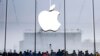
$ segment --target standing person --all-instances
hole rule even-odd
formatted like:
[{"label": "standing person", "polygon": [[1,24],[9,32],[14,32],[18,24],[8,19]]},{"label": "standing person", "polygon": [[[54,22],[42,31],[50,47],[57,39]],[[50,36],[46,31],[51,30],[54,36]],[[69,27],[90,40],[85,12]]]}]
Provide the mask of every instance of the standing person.
[{"label": "standing person", "polygon": [[84,52],[80,51],[79,50],[78,56],[84,56]]},{"label": "standing person", "polygon": [[13,56],[11,49],[8,53],[8,56]]},{"label": "standing person", "polygon": [[29,56],[32,56],[32,51],[30,49],[29,54]]},{"label": "standing person", "polygon": [[33,53],[33,56],[37,56],[37,54],[35,50]]},{"label": "standing person", "polygon": [[[97,51],[96,54],[96,56],[100,56],[100,55]],[[91,54],[91,56],[92,56],[92,55]]]},{"label": "standing person", "polygon": [[65,54],[65,50],[62,50],[60,56],[64,56]]},{"label": "standing person", "polygon": [[42,52],[42,56],[46,56],[48,55],[44,52]]},{"label": "standing person", "polygon": [[74,49],[73,52],[71,55],[72,56],[77,56],[76,51]]},{"label": "standing person", "polygon": [[26,51],[25,56],[29,56],[29,50],[27,50],[27,53]]},{"label": "standing person", "polygon": [[61,56],[61,53],[60,48],[56,54],[56,56]]},{"label": "standing person", "polygon": [[48,50],[47,52],[43,52],[42,55],[43,56],[49,56]]},{"label": "standing person", "polygon": [[50,55],[51,56],[56,56],[56,51],[55,53],[52,49]]},{"label": "standing person", "polygon": [[17,55],[16,50],[13,51],[15,52],[11,55],[16,56],[18,56],[18,53]]},{"label": "standing person", "polygon": [[88,50],[85,51],[85,56],[90,56],[88,52]]},{"label": "standing person", "polygon": [[7,56],[7,52],[3,52],[2,56]]},{"label": "standing person", "polygon": [[69,56],[68,51],[64,51],[64,55],[62,56]]},{"label": "standing person", "polygon": [[24,51],[23,56],[26,56],[26,51]]},{"label": "standing person", "polygon": [[94,56],[93,53],[90,53],[90,56]]},{"label": "standing person", "polygon": [[82,51],[79,51],[78,54],[78,56],[83,56],[83,55]]},{"label": "standing person", "polygon": [[49,52],[47,50],[46,52],[47,56],[50,56]]},{"label": "standing person", "polygon": [[41,52],[39,51],[37,54],[37,56],[42,56]]},{"label": "standing person", "polygon": [[19,54],[19,56],[23,56],[22,51],[20,51]]}]

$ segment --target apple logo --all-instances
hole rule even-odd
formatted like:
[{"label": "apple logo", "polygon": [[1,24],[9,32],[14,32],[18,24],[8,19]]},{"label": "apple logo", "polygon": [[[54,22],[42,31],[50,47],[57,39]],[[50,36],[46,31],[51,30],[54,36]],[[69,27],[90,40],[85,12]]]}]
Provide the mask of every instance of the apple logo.
[{"label": "apple logo", "polygon": [[57,19],[59,14],[61,14],[56,10],[55,9],[55,4],[54,4],[51,6],[50,7],[49,11],[46,11],[46,10],[39,13],[38,20],[39,23],[42,29],[42,30],[47,31],[57,31],[61,25],[58,20],[59,19]]}]

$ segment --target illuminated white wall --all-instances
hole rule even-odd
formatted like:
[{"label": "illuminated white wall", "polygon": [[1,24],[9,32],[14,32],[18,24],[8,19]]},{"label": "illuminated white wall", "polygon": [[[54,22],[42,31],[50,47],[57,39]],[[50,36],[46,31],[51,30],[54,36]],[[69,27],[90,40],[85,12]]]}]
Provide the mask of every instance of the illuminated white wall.
[{"label": "illuminated white wall", "polygon": [[[51,44],[51,48],[55,51],[57,51],[59,49],[64,49],[64,33],[62,32],[38,32],[37,35],[36,40],[37,38],[36,42],[37,40],[36,47],[37,49],[35,50],[40,51],[50,51],[50,47],[49,44]],[[67,50],[72,51],[74,48],[74,50],[79,48],[81,43],[81,32],[79,31],[70,31],[66,33],[66,37],[67,35],[66,40],[66,44]],[[34,33],[30,32],[25,32],[24,35],[24,40],[20,42],[20,50],[25,50],[29,49],[30,50],[34,50]],[[78,45],[75,47],[73,47],[73,45]]]}]

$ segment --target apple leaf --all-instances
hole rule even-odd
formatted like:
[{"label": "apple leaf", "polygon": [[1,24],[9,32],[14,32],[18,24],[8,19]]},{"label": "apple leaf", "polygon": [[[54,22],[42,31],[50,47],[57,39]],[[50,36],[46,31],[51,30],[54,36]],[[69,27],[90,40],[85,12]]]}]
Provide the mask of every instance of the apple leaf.
[{"label": "apple leaf", "polygon": [[55,9],[55,4],[52,5],[52,7],[51,5],[49,10],[51,11]]}]

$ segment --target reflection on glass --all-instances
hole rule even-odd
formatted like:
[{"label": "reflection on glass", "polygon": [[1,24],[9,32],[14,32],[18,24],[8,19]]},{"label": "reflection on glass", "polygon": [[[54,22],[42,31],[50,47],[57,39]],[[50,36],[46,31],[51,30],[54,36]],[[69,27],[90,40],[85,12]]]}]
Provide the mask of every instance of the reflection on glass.
[{"label": "reflection on glass", "polygon": [[[32,0],[25,0],[24,2],[20,0],[9,0],[8,3],[8,15],[7,32],[7,51],[11,51],[16,50],[17,52],[21,51],[32,50],[34,53],[35,49],[35,29],[34,31],[35,25],[35,11],[36,13],[36,51],[47,52],[45,51],[51,52],[51,50],[55,51],[56,53],[60,48],[60,50],[64,50],[64,5],[64,1],[60,0],[37,0],[37,4],[36,11],[35,10],[35,2]],[[83,0],[79,0],[75,1],[69,0],[71,1],[66,1],[66,34],[66,50],[70,53],[72,53],[74,49],[77,52],[82,50],[84,53],[87,49],[89,52],[89,53],[94,52],[93,39],[94,41],[93,34],[93,27],[92,14],[91,1]],[[58,20],[61,24],[60,28],[56,31],[43,31],[39,24],[38,20],[38,16],[40,12],[45,10],[46,11],[52,11],[54,8],[51,8],[50,10],[50,5],[52,5],[55,4],[55,11],[56,10],[60,12],[60,15],[58,16]],[[4,0],[0,0],[0,52],[2,52],[4,48],[4,26],[5,6],[5,2]],[[99,35],[99,16],[97,16],[96,23],[96,48],[99,53],[100,45],[99,39],[100,41],[99,37],[100,33]],[[99,11],[98,9],[96,12]],[[48,22],[50,23],[54,22],[52,21],[53,22]],[[48,21],[48,18],[47,19]]]}]

